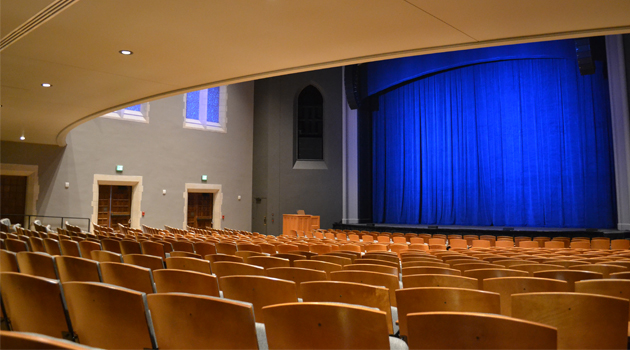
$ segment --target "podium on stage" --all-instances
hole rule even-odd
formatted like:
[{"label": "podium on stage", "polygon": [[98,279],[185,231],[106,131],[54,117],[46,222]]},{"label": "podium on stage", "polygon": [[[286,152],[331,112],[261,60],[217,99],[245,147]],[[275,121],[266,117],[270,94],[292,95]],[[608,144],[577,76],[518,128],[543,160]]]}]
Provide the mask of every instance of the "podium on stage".
[{"label": "podium on stage", "polygon": [[283,222],[282,235],[290,235],[291,230],[301,231],[305,232],[309,232],[312,230],[316,230],[320,228],[320,216],[309,215],[305,215],[303,211],[297,211],[301,214],[283,214]]}]

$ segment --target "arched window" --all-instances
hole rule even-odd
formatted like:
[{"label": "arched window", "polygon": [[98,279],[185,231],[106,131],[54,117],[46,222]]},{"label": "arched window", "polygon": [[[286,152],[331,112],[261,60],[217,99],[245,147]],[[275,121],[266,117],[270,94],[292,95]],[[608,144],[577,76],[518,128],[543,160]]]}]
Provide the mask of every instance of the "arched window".
[{"label": "arched window", "polygon": [[296,160],[323,160],[323,98],[318,89],[311,85],[309,85],[301,91],[298,97],[297,111],[296,144]]}]

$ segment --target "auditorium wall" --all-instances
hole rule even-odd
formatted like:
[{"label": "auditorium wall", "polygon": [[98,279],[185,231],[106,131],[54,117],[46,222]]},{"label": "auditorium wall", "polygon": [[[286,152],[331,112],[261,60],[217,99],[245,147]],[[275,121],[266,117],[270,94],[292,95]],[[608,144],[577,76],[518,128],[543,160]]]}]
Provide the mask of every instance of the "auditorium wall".
[{"label": "auditorium wall", "polygon": [[[282,214],[291,214],[303,209],[307,214],[320,215],[322,227],[328,228],[342,219],[342,89],[342,68],[335,68],[264,79],[255,82],[254,115],[253,208],[252,228],[255,231],[277,235],[282,233]],[[294,161],[294,121],[297,96],[307,85],[312,85],[319,89],[324,98],[324,162],[317,164],[306,164],[296,165]],[[326,169],[313,169],[324,165]],[[262,223],[266,216],[267,224]]]},{"label": "auditorium wall", "polygon": [[[140,223],[155,227],[171,226],[182,227],[184,220],[184,195],[186,183],[201,184],[221,184],[223,193],[222,213],[226,218],[221,222],[222,227],[246,230],[251,230],[254,82],[247,82],[228,86],[227,133],[188,129],[183,128],[183,96],[179,95],[150,102],[149,123],[141,123],[99,118],[87,122],[72,130],[67,137],[67,146],[63,148],[29,143],[1,142],[1,158],[3,164],[38,165],[39,193],[36,207],[38,215],[91,217],[93,212],[92,202],[94,174],[133,176],[142,176],[143,189],[141,209],[145,214]],[[125,166],[122,174],[116,173],[116,164]],[[57,220],[45,220],[55,227],[59,225]],[[203,174],[209,176],[206,182],[200,181]],[[66,181],[70,186],[65,188]]]}]

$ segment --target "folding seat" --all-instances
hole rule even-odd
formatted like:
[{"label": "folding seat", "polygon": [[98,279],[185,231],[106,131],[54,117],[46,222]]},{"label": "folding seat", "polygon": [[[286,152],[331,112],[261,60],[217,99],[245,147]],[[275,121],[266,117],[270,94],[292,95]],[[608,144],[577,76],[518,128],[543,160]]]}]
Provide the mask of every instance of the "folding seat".
[{"label": "folding seat", "polygon": [[338,271],[342,270],[342,266],[340,265],[324,261],[312,260],[295,260],[294,263],[294,267],[303,268],[322,271],[326,272],[329,280],[330,278],[330,273],[333,271]]},{"label": "folding seat", "polygon": [[366,252],[384,251],[388,251],[388,245],[384,244],[374,243],[375,244],[370,244],[365,246]]},{"label": "folding seat", "polygon": [[556,240],[557,241],[548,241],[544,242],[544,247],[548,249],[561,249],[565,248],[565,242]]},{"label": "folding seat", "polygon": [[[296,250],[298,251],[292,251],[290,254],[302,255],[304,259],[309,259],[314,256],[317,256],[318,254],[313,252],[301,250]],[[262,253],[258,253],[256,254],[260,254]],[[266,254],[265,255],[266,257]]]},{"label": "folding seat", "polygon": [[629,301],[625,299],[590,294],[553,292],[555,293],[532,293],[516,294],[512,296],[512,317],[548,325],[558,329],[558,349],[627,349],[628,333]]},{"label": "folding seat", "polygon": [[[33,332],[59,338],[72,339],[73,330],[70,321],[66,316],[63,293],[60,282],[57,280],[11,272],[0,273],[1,294],[4,308],[12,330],[20,332]],[[3,343],[3,349],[7,345]]]},{"label": "folding seat", "polygon": [[173,251],[179,251],[184,252],[195,253],[193,245],[193,243],[185,241],[174,241],[176,242],[171,242],[173,249]]},{"label": "folding seat", "polygon": [[353,263],[354,264],[368,264],[385,266],[395,268],[398,272],[400,269],[400,264],[380,259],[365,258],[361,258],[359,259],[355,259]]},{"label": "folding seat", "polygon": [[100,262],[123,262],[121,254],[116,253],[108,251],[100,250],[94,250],[90,252],[91,259]]},{"label": "folding seat", "polygon": [[70,256],[55,256],[54,259],[59,276],[60,281],[63,283],[72,281],[101,282],[101,278],[99,266],[99,263],[93,260]]},{"label": "folding seat", "polygon": [[395,291],[402,287],[398,277],[398,276],[376,272],[342,270],[344,271],[335,271],[330,273],[331,280],[336,281],[362,283],[374,286],[383,286],[389,289],[391,307],[392,306],[396,308],[397,304]]},{"label": "folding seat", "polygon": [[478,269],[497,268],[499,269],[504,268],[502,265],[486,263],[484,262],[472,262],[470,263],[465,263],[455,264],[451,265],[451,268],[461,270],[463,275],[463,273],[468,270]]},{"label": "folding seat", "polygon": [[[292,253],[280,253],[272,255],[274,257],[280,258],[287,259],[290,261],[291,266],[293,266],[294,261],[298,260],[302,260],[306,258],[304,255],[300,255],[298,251],[292,251]],[[318,256],[314,256],[313,258],[317,257]]]},{"label": "folding seat", "polygon": [[515,239],[515,241],[518,246],[518,247],[525,248],[539,248],[539,242],[535,241],[531,241],[528,237],[528,240],[521,240]]},{"label": "folding seat", "polygon": [[198,294],[218,297],[220,296],[217,277],[213,275],[191,271],[168,269],[152,271],[157,293],[169,293],[176,292],[183,293]]},{"label": "folding seat", "polygon": [[100,264],[101,273],[103,282],[114,285],[134,290],[148,294],[155,293],[155,287],[152,274],[150,269],[134,265],[114,262],[104,262]]},{"label": "folding seat", "polygon": [[398,270],[396,267],[380,265],[372,264],[366,264],[358,263],[356,264],[345,265],[342,269],[347,270],[368,271],[377,272],[391,274],[398,277]]},{"label": "folding seat", "polygon": [[557,349],[557,332],[556,328],[545,325],[511,318],[503,316],[468,312],[433,312],[429,313],[412,313],[407,315],[408,330],[408,344],[411,349],[462,349],[472,347],[476,349]]},{"label": "folding seat", "polygon": [[254,313],[256,322],[265,323],[262,310],[264,306],[287,303],[297,302],[297,290],[295,282],[274,278],[262,276],[241,276],[235,276],[221,277],[219,281],[224,298],[252,303],[254,307]]},{"label": "folding seat", "polygon": [[158,349],[158,345],[155,339],[151,317],[146,302],[146,294],[125,288],[101,283],[85,282],[68,282],[63,284],[69,315],[75,331],[81,344],[106,349]]},{"label": "folding seat", "polygon": [[17,258],[17,253],[2,249],[0,252],[0,272],[19,272],[19,268]]},{"label": "folding seat", "polygon": [[401,289],[396,291],[396,296],[398,300],[398,314],[400,329],[400,336],[408,336],[407,316],[408,314],[420,312],[438,312],[445,311],[468,312],[479,312],[500,314],[500,294],[483,291],[470,289],[441,287],[441,288],[430,287],[428,288],[409,288]]},{"label": "folding seat", "polygon": [[327,255],[320,255],[312,257],[310,260],[321,261],[332,263],[343,266],[348,265],[353,263],[353,260],[349,257],[345,257],[329,254],[325,254]]},{"label": "folding seat", "polygon": [[534,277],[545,278],[567,281],[568,285],[568,292],[574,292],[575,288],[575,282],[583,280],[598,279],[602,279],[603,275],[599,273],[587,271],[563,270],[550,270],[544,271],[534,272]]},{"label": "folding seat", "polygon": [[359,305],[375,308],[386,313],[389,334],[395,334],[398,328],[395,324],[397,320],[392,318],[392,310],[389,297],[389,292],[386,287],[373,286],[357,283],[334,281],[311,281],[301,283],[302,298],[304,302],[334,302]]},{"label": "folding seat", "polygon": [[7,238],[4,242],[6,249],[6,250],[14,252],[29,251],[27,243],[18,239]]},{"label": "folding seat", "polygon": [[558,270],[566,269],[560,265],[544,264],[527,262],[522,263],[524,264],[514,265],[509,268],[515,270],[525,271],[529,273],[530,277],[533,277],[535,272],[541,271]]},{"label": "folding seat", "polygon": [[630,249],[630,240],[626,239],[615,239],[617,240],[612,240],[610,241],[612,250],[626,250]]},{"label": "folding seat", "polygon": [[479,269],[467,270],[461,273],[464,276],[478,279],[479,287],[480,289],[484,289],[483,288],[484,279],[492,278],[505,277],[528,277],[529,275],[527,272],[518,270],[502,269],[491,268],[487,269]]},{"label": "folding seat", "polygon": [[147,296],[148,303],[151,314],[157,341],[161,349],[262,349],[266,347],[266,342],[259,343],[257,336],[252,305],[235,301],[206,296],[174,293],[156,294]]},{"label": "folding seat", "polygon": [[61,255],[75,257],[82,257],[78,242],[73,240],[60,239],[59,243],[61,251]]},{"label": "folding seat", "polygon": [[35,252],[46,252],[43,239],[38,237],[29,237],[29,241],[30,251]]},{"label": "folding seat", "polygon": [[403,341],[388,336],[387,320],[384,312],[360,306],[335,304],[331,303],[290,303],[288,304],[268,306],[263,309],[264,316],[267,321],[266,326],[267,339],[270,349],[384,349],[397,348],[397,345],[390,345],[390,340],[395,343]]},{"label": "folding seat", "polygon": [[564,267],[566,269],[570,268],[571,266],[582,265],[587,264],[583,261],[567,260],[560,260],[556,257],[552,258],[545,260],[544,264],[560,265]]},{"label": "folding seat", "polygon": [[101,245],[98,243],[92,241],[86,240],[85,240],[78,243],[81,256],[82,257],[89,259],[91,259],[91,251],[97,250],[101,250]]},{"label": "folding seat", "polygon": [[544,278],[524,277],[499,277],[497,278],[489,278],[484,281],[484,290],[500,294],[501,301],[501,314],[507,316],[511,316],[511,295],[521,293],[546,292],[568,292],[568,283],[565,281]]},{"label": "folding seat", "polygon": [[323,271],[310,269],[306,268],[292,267],[280,267],[278,268],[273,268],[267,269],[266,273],[268,277],[272,277],[295,282],[297,290],[298,297],[301,297],[301,291],[300,286],[302,282],[315,281],[323,281],[328,280],[328,275]]},{"label": "folding seat", "polygon": [[403,287],[406,288],[431,287],[447,287],[454,288],[479,289],[479,284],[478,279],[456,275],[434,274],[418,274],[416,275],[403,275],[402,279]]},{"label": "folding seat", "polygon": [[192,271],[209,274],[212,274],[211,263],[207,260],[194,258],[182,257],[170,257],[165,259],[166,267],[168,269],[174,269]]},{"label": "folding seat", "polygon": [[6,331],[0,331],[0,342],[5,349],[56,349],[79,350],[88,350],[92,349],[91,347],[83,346],[77,343],[62,339],[52,337],[40,334],[26,332]]},{"label": "folding seat", "polygon": [[628,267],[616,265],[612,262],[608,264],[593,264],[577,265],[569,267],[570,270],[577,270],[586,271],[597,272],[602,274],[604,279],[607,279],[611,273],[623,272],[628,271]]},{"label": "folding seat", "polygon": [[572,241],[570,244],[570,248],[575,249],[590,249],[590,242],[586,241]]},{"label": "folding seat", "polygon": [[195,242],[194,245],[195,253],[201,255],[199,256],[205,257],[205,255],[212,254],[216,254],[216,249],[215,244],[206,242]]},{"label": "folding seat", "polygon": [[235,255],[235,254],[237,250],[236,244],[229,243],[225,242],[215,243],[216,250],[218,254]]},{"label": "folding seat", "polygon": [[219,261],[238,262],[244,262],[244,259],[241,257],[233,255],[221,254],[209,254],[204,256],[204,259],[209,261],[212,263]]},{"label": "folding seat", "polygon": [[142,252],[141,247],[139,242],[130,240],[123,240],[119,242],[121,253],[123,256],[131,254],[142,254]]},{"label": "folding seat", "polygon": [[140,242],[141,247],[142,251],[142,254],[156,256],[164,259],[166,257],[163,244],[161,243],[150,241],[146,240],[148,241],[144,241]]},{"label": "folding seat", "polygon": [[[406,260],[401,263],[402,267],[401,272],[406,268],[415,267],[427,267],[444,268],[449,269],[451,265],[443,263],[442,263],[437,260],[426,259],[422,258],[424,259],[410,260]],[[461,274],[461,270],[460,273],[458,274]]]},{"label": "folding seat", "polygon": [[259,266],[265,269],[279,267],[290,267],[291,265],[289,260],[276,257],[260,256],[253,256],[246,259],[247,263],[253,265]]},{"label": "folding seat", "polygon": [[514,259],[501,259],[497,260],[492,258],[489,259],[492,259],[491,263],[492,263],[504,266],[506,268],[511,268],[511,266],[520,265],[527,263],[527,261],[526,260]]},{"label": "folding seat", "polygon": [[482,239],[478,240],[472,240],[472,243],[471,248],[490,248],[492,245],[493,241]]},{"label": "folding seat", "polygon": [[402,276],[422,274],[432,274],[453,275],[459,276],[462,275],[461,270],[452,269],[443,267],[427,266],[423,265],[419,266],[407,267],[402,267]]},{"label": "folding seat", "polygon": [[52,256],[46,253],[24,252],[20,252],[16,254],[19,267],[21,273],[53,279],[59,279],[58,273]]},{"label": "folding seat", "polygon": [[212,263],[212,270],[215,275],[219,278],[219,283],[221,290],[223,290],[222,281],[221,277],[234,276],[265,276],[265,269],[259,266],[252,265],[248,264],[235,262],[220,261],[218,262]]},{"label": "folding seat", "polygon": [[124,263],[130,264],[151,269],[151,270],[164,269],[164,262],[162,258],[156,256],[139,254],[130,254],[128,255],[123,255],[123,259]]},{"label": "folding seat", "polygon": [[184,257],[193,258],[202,259],[202,256],[198,254],[194,253],[187,252],[181,251],[173,251],[169,253],[170,258],[171,257]]},{"label": "folding seat", "polygon": [[262,253],[262,249],[259,245],[255,244],[247,243],[237,243],[237,251],[250,251],[255,252]]},{"label": "folding seat", "polygon": [[116,253],[122,254],[122,253],[119,241],[111,239],[103,239],[101,240],[102,250],[109,251]]}]

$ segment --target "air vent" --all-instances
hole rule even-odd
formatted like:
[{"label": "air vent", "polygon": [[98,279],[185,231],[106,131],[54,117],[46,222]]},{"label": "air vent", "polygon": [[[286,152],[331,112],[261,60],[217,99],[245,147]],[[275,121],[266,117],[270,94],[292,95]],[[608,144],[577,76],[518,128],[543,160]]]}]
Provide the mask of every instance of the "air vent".
[{"label": "air vent", "polygon": [[39,26],[55,16],[73,4],[80,0],[56,0],[48,6],[24,23],[12,31],[0,41],[0,51],[4,50],[7,47]]}]

